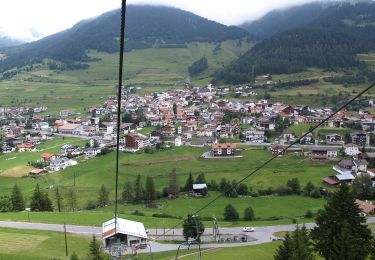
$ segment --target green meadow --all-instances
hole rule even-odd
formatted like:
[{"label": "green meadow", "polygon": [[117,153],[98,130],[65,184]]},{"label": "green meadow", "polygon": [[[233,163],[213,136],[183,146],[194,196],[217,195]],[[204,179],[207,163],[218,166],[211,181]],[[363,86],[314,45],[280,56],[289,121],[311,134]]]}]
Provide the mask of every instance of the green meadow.
[{"label": "green meadow", "polygon": [[[309,210],[315,213],[324,206],[326,200],[299,196],[267,196],[265,197],[246,197],[234,199],[226,198],[221,198],[215,202],[212,206],[200,212],[199,215],[204,218],[206,227],[210,227],[212,224],[208,219],[215,217],[219,220],[219,226],[261,226],[287,224],[293,223],[293,219],[297,219],[300,223],[311,222],[314,220],[302,217]],[[163,200],[156,202],[163,207],[159,209],[148,208],[144,205],[120,204],[118,209],[121,217],[132,220],[143,222],[146,227],[170,228],[176,225],[179,227],[182,220],[187,214],[195,212],[219,194],[212,191],[210,197],[202,199],[190,198],[181,198],[174,200]],[[100,226],[101,224],[114,216],[114,205],[105,208],[101,208],[93,210],[82,210],[75,212],[36,212],[0,213],[0,220],[51,223],[65,223],[79,225]],[[229,222],[222,220],[223,216],[224,208],[228,204],[233,204],[242,219],[245,208],[250,206],[254,209],[256,220],[251,222],[241,220],[234,222]],[[156,213],[160,214],[165,213],[176,217],[174,218],[169,218],[151,217]],[[135,211],[144,213],[144,216],[134,215]]]},{"label": "green meadow", "polygon": [[[19,260],[24,259],[37,260],[60,259],[65,258],[65,250],[64,233],[62,232],[41,231],[7,228],[0,228],[0,259],[10,259]],[[74,251],[80,259],[88,256],[90,237],[84,237],[67,233],[68,254],[71,255]]]},{"label": "green meadow", "polygon": [[[64,235],[62,232],[42,231],[7,228],[0,228],[0,259],[8,259],[21,260],[25,259],[36,260],[61,259],[65,259],[65,250]],[[273,242],[258,245],[248,246],[243,246],[231,248],[224,248],[202,249],[202,257],[205,259],[227,259],[235,254],[237,259],[250,259],[248,258],[263,260],[273,259],[274,253],[281,242]],[[86,259],[89,253],[89,249],[90,237],[83,237],[68,233],[67,238],[69,256],[75,252],[80,259]],[[167,251],[166,252],[148,253],[139,255],[147,260],[151,255],[153,259],[164,260],[174,259],[176,255],[176,251]],[[197,259],[197,249],[190,250],[181,250],[179,255],[185,259]]]},{"label": "green meadow", "polygon": [[[121,194],[124,184],[127,180],[134,181],[137,175],[141,174],[143,184],[146,176],[152,176],[157,190],[161,190],[169,184],[169,173],[176,168],[179,183],[182,187],[191,171],[195,178],[200,173],[204,173],[207,181],[213,180],[220,182],[221,178],[225,178],[230,181],[242,179],[257,167],[271,157],[270,151],[263,149],[242,151],[244,158],[232,159],[201,159],[200,155],[209,148],[178,147],[171,150],[157,152],[153,154],[120,154],[119,194]],[[9,195],[14,184],[18,184],[27,199],[31,197],[32,192],[37,182],[50,196],[54,202],[54,189],[48,188],[58,186],[65,198],[66,210],[70,210],[67,194],[72,188],[77,194],[78,209],[86,208],[88,201],[97,201],[99,188],[103,183],[110,192],[110,199],[114,202],[115,188],[115,152],[85,161],[59,172],[51,173],[37,178],[0,176],[0,195]],[[224,207],[230,203],[235,206],[241,217],[245,208],[249,206],[253,207],[257,218],[257,225],[290,224],[293,218],[299,218],[305,214],[308,209],[314,212],[323,207],[325,200],[300,196],[264,196],[258,197],[220,198],[210,207],[198,214],[204,217],[209,218],[214,216],[221,220]],[[331,174],[333,162],[322,164],[313,163],[304,157],[296,155],[289,155],[275,160],[266,167],[245,181],[253,190],[284,185],[290,178],[299,178],[302,187],[310,180],[317,186],[322,186],[321,179]],[[146,224],[152,226],[171,226],[182,220],[178,219],[163,219],[151,217],[153,213],[165,213],[181,218],[192,212],[196,211],[219,194],[218,192],[209,192],[209,196],[205,198],[191,198],[182,196],[175,200],[163,199],[155,203],[162,205],[160,209],[153,209],[147,208],[143,205],[119,205],[119,211],[124,217],[136,220],[141,220]],[[105,219],[112,218],[114,209],[112,205],[107,207],[89,211],[54,213],[30,213],[31,221],[36,222],[59,223],[66,221],[71,224],[100,225]],[[28,215],[24,212],[19,213],[0,213],[0,219],[7,220],[28,221]],[[136,216],[131,214],[136,210],[143,212],[145,216]],[[239,223],[223,223],[224,226],[246,224],[240,221]]]},{"label": "green meadow", "polygon": [[[37,64],[34,70],[19,74],[10,80],[0,81],[0,106],[23,106],[46,105],[48,109],[47,113],[56,115],[60,110],[67,109],[83,113],[86,107],[102,104],[108,96],[115,95],[118,78],[118,55],[90,51],[89,56],[97,60],[87,63],[90,67],[86,70],[62,71],[55,71],[49,70],[46,64]],[[165,90],[174,87],[183,87],[184,82],[191,81],[197,84],[206,84],[210,81],[212,73],[217,69],[228,64],[251,47],[251,43],[234,41],[226,41],[221,44],[221,49],[215,51],[216,44],[210,43],[189,43],[186,48],[154,48],[143,50],[135,50],[131,52],[125,53],[125,63],[124,74],[125,84],[136,84],[142,87],[139,94],[151,93]],[[204,56],[208,58],[210,68],[197,78],[190,78],[187,71],[189,66]]]},{"label": "green meadow", "polygon": [[[231,159],[203,159],[199,156],[210,148],[178,147],[167,151],[162,151],[151,154],[120,154],[120,162],[119,177],[120,189],[127,180],[134,181],[137,175],[141,174],[144,182],[147,175],[154,178],[156,188],[160,190],[167,186],[169,182],[169,175],[172,170],[176,169],[180,186],[184,185],[190,171],[196,178],[199,173],[204,173],[207,181],[214,180],[218,182],[223,178],[230,180],[240,180],[272,156],[270,151],[265,149],[255,150],[246,150],[242,151],[243,158]],[[0,175],[0,195],[8,194],[16,181],[26,194],[30,195],[36,183],[46,186],[53,185],[61,187],[63,190],[72,187],[74,176],[76,181],[76,188],[81,206],[89,199],[93,199],[92,195],[96,194],[103,183],[112,192],[114,188],[115,168],[115,152],[93,159],[84,161],[75,166],[69,167],[62,171],[48,174],[38,178],[17,178]],[[293,154],[274,160],[266,167],[245,181],[252,189],[267,188],[271,186],[276,187],[287,182],[290,178],[298,178],[302,186],[311,180],[315,185],[320,186],[322,178],[332,174],[332,165],[336,162],[320,163],[313,163],[305,157]],[[111,192],[112,199],[115,193]]]},{"label": "green meadow", "polygon": [[[277,248],[281,244],[278,240],[278,242],[267,243],[258,245],[246,246],[235,247],[229,248],[219,248],[201,249],[202,259],[223,260],[229,259],[234,256],[239,260],[251,259],[262,260],[269,260],[274,259],[273,256]],[[166,260],[175,259],[176,255],[176,251],[167,251],[165,252],[151,253],[153,259]],[[183,259],[193,260],[197,259],[199,252],[196,248],[189,250],[182,250],[179,255]],[[150,254],[144,254],[143,256],[147,257]]]}]

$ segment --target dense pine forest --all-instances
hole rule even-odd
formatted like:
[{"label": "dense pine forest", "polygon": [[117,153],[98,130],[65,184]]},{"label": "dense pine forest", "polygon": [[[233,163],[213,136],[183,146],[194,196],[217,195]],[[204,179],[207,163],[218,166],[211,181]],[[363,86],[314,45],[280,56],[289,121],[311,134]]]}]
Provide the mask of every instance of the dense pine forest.
[{"label": "dense pine forest", "polygon": [[317,19],[305,27],[277,34],[260,42],[236,61],[231,64],[224,69],[216,73],[214,82],[223,81],[227,83],[241,83],[251,81],[257,75],[268,73],[280,74],[281,73],[291,73],[303,71],[308,67],[316,67],[324,69],[349,68],[359,66],[359,62],[357,58],[357,53],[366,53],[374,50],[375,34],[375,4],[371,3],[361,3],[355,5],[345,4],[330,7]]}]

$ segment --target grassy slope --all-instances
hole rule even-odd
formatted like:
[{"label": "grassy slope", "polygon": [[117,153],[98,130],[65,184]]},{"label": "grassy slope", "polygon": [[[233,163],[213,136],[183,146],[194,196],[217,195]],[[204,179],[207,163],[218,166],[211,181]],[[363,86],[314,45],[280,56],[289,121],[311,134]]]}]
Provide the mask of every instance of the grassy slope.
[{"label": "grassy slope", "polygon": [[[199,148],[181,147],[166,151],[150,154],[120,154],[120,173],[119,178],[121,187],[126,180],[134,181],[135,177],[139,174],[143,176],[150,176],[154,178],[156,187],[161,190],[169,184],[169,173],[176,167],[180,184],[184,185],[190,171],[196,176],[201,172],[205,173],[207,181],[214,180],[218,182],[223,176],[229,180],[242,178],[271,156],[270,152],[266,150],[251,150],[243,151],[244,158],[224,160],[218,159],[214,160],[200,159],[199,156],[209,148]],[[73,175],[76,174],[76,188],[82,203],[88,199],[97,199],[95,195],[101,184],[105,184],[112,191],[114,187],[115,153],[89,160],[59,172],[50,174],[36,179],[24,178],[17,179],[17,182],[27,195],[30,195],[36,181],[45,187],[52,184],[60,186],[63,190],[73,185]],[[300,179],[301,185],[305,185],[309,180],[320,186],[321,179],[332,172],[331,167],[333,163],[323,164],[315,164],[301,156],[291,155],[274,161],[260,172],[245,182],[254,188],[265,188],[286,183],[288,179],[296,177]],[[0,176],[0,195],[9,193],[15,182],[14,178]],[[276,174],[275,169],[279,170]],[[110,196],[113,197],[113,191]]]},{"label": "grassy slope", "polygon": [[[116,94],[114,87],[117,83],[118,65],[118,55],[101,53],[91,52],[90,57],[102,59],[97,62],[89,62],[90,68],[86,70],[67,71],[59,72],[49,71],[46,66],[40,66],[36,70],[18,75],[11,80],[0,81],[0,106],[8,105],[30,105],[43,104],[49,107],[48,113],[57,114],[60,109],[72,109],[82,113],[85,107],[101,104],[108,95]],[[207,84],[213,71],[227,64],[251,47],[249,43],[243,42],[240,47],[237,41],[228,41],[221,44],[222,49],[214,53],[215,44],[205,43],[190,43],[187,48],[172,48],[137,50],[125,54],[125,66],[124,77],[127,83],[145,83],[150,90],[144,90],[140,93],[158,91],[175,86],[181,86],[187,79],[187,68],[195,61],[206,55],[209,61],[209,69],[198,78],[192,79],[195,83]]]},{"label": "grassy slope", "polygon": [[[65,257],[65,253],[64,234],[61,232],[39,231],[29,230],[23,230],[7,228],[0,228],[0,259],[29,259],[33,260],[62,259]],[[69,252],[70,254],[74,252],[81,258],[88,256],[88,251],[90,238],[78,236],[72,234],[68,234],[67,239]]]},{"label": "grassy slope", "polygon": [[[242,178],[271,156],[268,150],[251,150],[243,151],[244,158],[233,160],[203,160],[198,157],[207,149],[182,147],[168,151],[160,152],[153,154],[121,154],[120,161],[120,193],[123,185],[127,179],[133,181],[138,174],[154,176],[155,186],[160,190],[168,185],[170,172],[176,167],[180,184],[184,184],[190,171],[196,177],[200,172],[204,172],[207,180],[215,179],[218,183],[223,176],[229,180]],[[0,177],[0,195],[10,194],[12,188],[15,182],[20,186],[26,197],[30,197],[37,182],[50,193],[50,197],[54,198],[53,190],[47,190],[50,185],[58,185],[64,194],[71,188],[76,189],[79,207],[84,207],[89,199],[95,201],[101,184],[105,184],[110,191],[110,198],[114,199],[114,153],[105,156],[101,156],[72,167],[60,172],[50,174],[36,179],[28,178]],[[241,216],[246,206],[252,206],[256,213],[256,217],[267,218],[274,216],[293,217],[302,215],[308,210],[315,211],[323,206],[324,201],[301,197],[281,197],[238,198],[234,199],[222,198],[217,201],[214,206],[204,211],[199,215],[210,217],[214,215],[220,218],[226,204],[231,203],[235,205]],[[246,181],[252,188],[263,188],[285,184],[287,180],[296,177],[300,179],[302,186],[310,180],[317,185],[321,185],[321,179],[332,173],[331,164],[313,164],[303,157],[291,155],[287,157],[277,159],[260,172]],[[179,220],[149,218],[151,214],[164,212],[182,217],[198,208],[218,194],[210,191],[210,197],[201,199],[181,198],[175,201],[163,200],[159,203],[164,205],[164,209],[148,209],[140,205],[135,206],[131,205],[120,207],[121,212],[126,213],[125,217],[133,219],[139,219],[152,226],[157,224],[170,226]],[[80,224],[97,225],[112,216],[113,207],[92,212],[56,214],[32,213],[31,221],[54,222],[61,223],[66,220],[73,224]],[[1,219],[27,220],[26,213],[0,214]],[[127,215],[137,209],[146,212],[146,217],[141,217]],[[73,187],[73,174],[76,174],[76,186]],[[190,207],[180,207],[181,203]],[[263,223],[259,225],[267,225],[272,223]],[[274,169],[278,169],[278,173],[274,173]],[[290,223],[289,219],[282,223]],[[222,225],[231,225],[231,223],[226,223]]]},{"label": "grassy slope", "polygon": [[[66,212],[31,212],[28,214],[27,212],[7,213],[0,213],[0,220],[5,221],[11,221],[28,222],[39,223],[63,224],[64,223],[75,225],[96,226],[101,226],[103,222],[107,221],[113,217],[113,211],[109,210],[114,208],[108,208],[106,212],[92,211]],[[142,222],[148,228],[158,228],[160,235],[162,228],[170,228],[174,227],[181,228],[182,219],[161,218],[151,217],[149,213],[145,216],[140,216],[125,214],[123,210],[120,210],[119,216],[131,220]],[[275,220],[270,220],[242,221],[232,222],[220,221],[219,223],[220,227],[243,226],[263,226],[282,225],[293,224],[293,216],[286,218]],[[286,203],[287,211],[290,211],[292,206],[288,202],[289,197],[283,197],[282,199],[276,200],[282,204]],[[298,218],[298,223],[310,223],[314,220],[310,218]],[[204,225],[208,228],[212,226],[212,221],[203,221]],[[224,210],[217,207],[218,216]],[[303,205],[303,208],[299,209],[300,213],[309,206]],[[314,203],[319,204],[323,202],[318,200]],[[231,203],[235,204],[234,199]],[[204,215],[205,211],[201,213]],[[315,209],[318,207],[312,207]]]}]

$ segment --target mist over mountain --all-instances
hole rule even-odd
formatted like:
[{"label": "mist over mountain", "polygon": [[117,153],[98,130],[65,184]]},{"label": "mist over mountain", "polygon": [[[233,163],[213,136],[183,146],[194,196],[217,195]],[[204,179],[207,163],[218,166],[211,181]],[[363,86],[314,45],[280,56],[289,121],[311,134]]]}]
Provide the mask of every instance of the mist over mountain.
[{"label": "mist over mountain", "polygon": [[[309,67],[316,67],[324,69],[351,68],[360,66],[357,54],[362,53],[366,53],[374,50],[375,44],[375,2],[370,2],[350,3],[346,2],[342,3],[340,2],[323,8],[315,19],[310,18],[310,23],[296,29],[289,30],[275,34],[258,43],[250,50],[223,70],[216,72],[214,82],[223,81],[229,83],[238,83],[247,82],[253,80],[256,75],[260,75],[266,73],[293,73],[302,71]],[[312,4],[304,7],[292,8],[295,12],[302,9],[311,7],[316,11],[320,7]],[[291,17],[296,17],[295,25],[302,19],[299,15],[291,13]],[[288,20],[288,24],[295,23],[291,20]],[[275,25],[280,21],[276,18]]]},{"label": "mist over mountain", "polygon": [[240,26],[247,30],[259,40],[262,40],[271,36],[275,34],[297,28],[303,27],[307,25],[319,17],[323,11],[327,8],[327,4],[320,2],[313,2],[313,3],[292,7],[287,9],[271,11],[261,18],[255,21],[245,23]]},{"label": "mist over mountain", "polygon": [[22,44],[23,42],[19,40],[13,39],[9,37],[8,36],[3,34],[0,31],[0,48],[5,47],[16,46]]},{"label": "mist over mountain", "polygon": [[[150,48],[157,46],[166,46],[183,47],[185,43],[192,42],[219,42],[234,39],[238,39],[249,36],[249,33],[243,29],[233,26],[226,26],[206,19],[189,12],[174,8],[161,6],[137,6],[131,5],[127,7],[126,26],[126,38],[125,51]],[[61,32],[47,37],[35,42],[22,45],[15,48],[7,48],[0,51],[6,54],[7,58],[0,63],[0,70],[2,72],[11,68],[41,62],[43,59],[48,58],[69,64],[73,64],[90,60],[86,52],[91,49],[104,52],[113,53],[118,51],[119,47],[119,43],[118,39],[120,30],[120,10],[115,10],[110,12],[103,14],[96,18],[82,21],[78,23],[70,29]]]}]

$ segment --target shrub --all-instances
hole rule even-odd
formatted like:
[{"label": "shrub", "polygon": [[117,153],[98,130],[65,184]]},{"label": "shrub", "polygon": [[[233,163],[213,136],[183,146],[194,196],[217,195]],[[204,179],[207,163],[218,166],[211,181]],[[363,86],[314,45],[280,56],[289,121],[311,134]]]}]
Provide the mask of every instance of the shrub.
[{"label": "shrub", "polygon": [[229,204],[225,207],[224,212],[224,220],[230,221],[234,221],[239,220],[239,215],[236,209],[230,204]]},{"label": "shrub", "polygon": [[170,218],[175,219],[179,219],[182,217],[172,215],[165,213],[156,213],[152,214],[152,217],[161,218]]},{"label": "shrub", "polygon": [[313,213],[309,210],[305,213],[305,217],[308,218],[313,218]]},{"label": "shrub", "polygon": [[145,216],[145,213],[144,213],[140,211],[136,210],[130,214],[140,216]]},{"label": "shrub", "polygon": [[250,207],[249,207],[245,209],[244,214],[244,220],[247,221],[251,221],[255,219],[255,215],[253,209]]},{"label": "shrub", "polygon": [[314,188],[314,189],[311,194],[310,196],[313,198],[321,198],[321,193],[319,189],[320,188]]},{"label": "shrub", "polygon": [[86,206],[85,209],[87,210],[91,210],[97,208],[97,207],[96,203],[90,200],[91,201],[88,201]]}]

